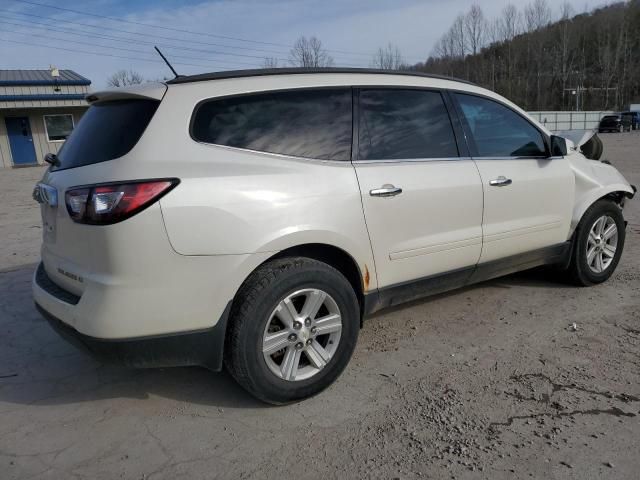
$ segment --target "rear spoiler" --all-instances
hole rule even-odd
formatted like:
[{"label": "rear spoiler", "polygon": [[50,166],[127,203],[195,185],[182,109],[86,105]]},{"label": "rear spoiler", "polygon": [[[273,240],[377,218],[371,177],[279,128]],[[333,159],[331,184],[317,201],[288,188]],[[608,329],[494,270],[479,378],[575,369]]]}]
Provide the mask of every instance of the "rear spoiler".
[{"label": "rear spoiler", "polygon": [[150,82],[148,83],[115,88],[91,93],[84,98],[90,104],[94,104],[108,101],[130,99],[145,99],[162,100],[167,90],[167,85],[163,83]]}]

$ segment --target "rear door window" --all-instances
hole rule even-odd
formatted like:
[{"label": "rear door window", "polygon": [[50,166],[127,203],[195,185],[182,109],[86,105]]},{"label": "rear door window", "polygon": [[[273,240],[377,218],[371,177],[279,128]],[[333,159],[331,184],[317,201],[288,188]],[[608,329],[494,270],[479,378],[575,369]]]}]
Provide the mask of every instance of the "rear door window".
[{"label": "rear door window", "polygon": [[439,92],[414,89],[361,89],[359,96],[358,158],[362,160],[439,158],[458,157],[458,151],[452,125],[443,98]]},{"label": "rear door window", "polygon": [[352,94],[350,88],[280,91],[217,99],[204,102],[196,110],[192,123],[192,136],[196,141],[265,152],[308,158],[350,161],[352,138]]},{"label": "rear door window", "polygon": [[461,94],[454,94],[459,104],[471,134],[479,157],[509,157],[532,156],[546,156],[546,147],[542,134],[528,121],[519,114],[502,104],[486,98],[473,95]]},{"label": "rear door window", "polygon": [[58,155],[60,165],[50,169],[59,170],[94,164],[114,159],[123,156],[131,150],[139,140],[154,114],[160,102],[155,100],[148,100],[137,99],[112,101],[92,105],[82,117],[80,121],[64,144]]}]

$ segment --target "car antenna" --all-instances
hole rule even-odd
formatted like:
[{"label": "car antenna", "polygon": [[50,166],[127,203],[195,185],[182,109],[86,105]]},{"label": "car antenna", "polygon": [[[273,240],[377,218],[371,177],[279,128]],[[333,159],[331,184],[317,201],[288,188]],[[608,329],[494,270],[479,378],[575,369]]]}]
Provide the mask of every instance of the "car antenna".
[{"label": "car antenna", "polygon": [[171,70],[175,76],[175,78],[181,77],[180,76],[173,67],[157,46],[154,46],[154,48],[161,57],[166,64]]}]

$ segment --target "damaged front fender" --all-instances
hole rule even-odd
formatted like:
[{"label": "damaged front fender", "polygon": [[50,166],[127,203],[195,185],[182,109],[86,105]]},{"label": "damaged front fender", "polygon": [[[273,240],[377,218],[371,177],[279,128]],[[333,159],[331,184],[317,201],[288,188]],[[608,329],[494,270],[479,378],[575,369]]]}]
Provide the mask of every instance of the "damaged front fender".
[{"label": "damaged front fender", "polygon": [[625,198],[632,198],[635,193],[635,189],[616,168],[609,164],[587,159],[581,153],[567,156],[575,175],[575,195],[574,208],[571,225],[571,232],[575,229],[586,210],[595,202],[601,198],[615,194],[616,201],[623,207]]},{"label": "damaged front fender", "polygon": [[601,140],[597,134],[597,129],[591,130],[569,130],[554,132],[559,136],[563,137],[567,142],[567,149],[573,151],[578,151],[588,159],[595,160],[600,160],[603,152],[603,145]]}]

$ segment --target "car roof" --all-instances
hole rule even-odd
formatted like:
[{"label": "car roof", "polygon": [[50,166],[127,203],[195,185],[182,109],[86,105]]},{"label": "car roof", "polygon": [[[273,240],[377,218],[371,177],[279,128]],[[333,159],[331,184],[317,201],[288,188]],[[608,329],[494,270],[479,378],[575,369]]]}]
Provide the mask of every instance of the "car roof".
[{"label": "car roof", "polygon": [[385,70],[381,69],[357,68],[335,68],[331,67],[319,68],[305,68],[295,67],[293,68],[253,69],[226,71],[206,73],[186,76],[179,76],[166,82],[168,84],[180,84],[216,80],[251,77],[283,75],[308,74],[377,74],[407,76],[414,76],[426,78],[433,78],[452,81],[471,85],[475,85],[474,83],[457,78],[434,74],[430,74],[414,71]]}]

